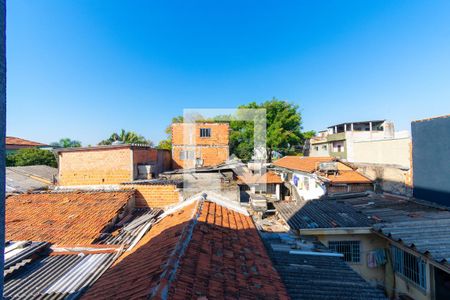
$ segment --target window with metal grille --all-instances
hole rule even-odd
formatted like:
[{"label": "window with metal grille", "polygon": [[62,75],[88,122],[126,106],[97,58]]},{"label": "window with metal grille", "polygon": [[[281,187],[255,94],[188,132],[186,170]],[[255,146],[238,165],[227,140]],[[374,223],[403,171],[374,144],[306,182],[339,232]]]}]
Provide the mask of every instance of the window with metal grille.
[{"label": "window with metal grille", "polygon": [[423,289],[426,290],[426,263],[422,259],[400,249],[399,247],[391,246],[392,255],[394,268],[394,271],[400,274],[411,281],[416,284]]},{"label": "window with metal grille", "polygon": [[200,137],[211,137],[211,128],[200,128]]},{"label": "window with metal grille", "polygon": [[329,241],[328,245],[329,247],[332,251],[340,253],[344,255],[344,260],[347,262],[359,263],[360,261],[360,241]]}]

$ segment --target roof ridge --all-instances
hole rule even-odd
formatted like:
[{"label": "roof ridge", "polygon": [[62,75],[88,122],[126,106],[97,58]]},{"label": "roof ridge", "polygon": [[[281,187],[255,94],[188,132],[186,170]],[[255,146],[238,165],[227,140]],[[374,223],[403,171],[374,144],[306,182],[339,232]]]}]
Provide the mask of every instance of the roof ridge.
[{"label": "roof ridge", "polygon": [[177,271],[181,260],[185,253],[187,248],[191,241],[192,236],[199,219],[205,199],[202,194],[202,198],[198,199],[194,198],[194,202],[197,201],[197,206],[188,224],[183,228],[182,232],[179,237],[175,247],[165,265],[163,271],[160,276],[159,282],[156,286],[152,288],[149,294],[149,298],[153,298],[154,296],[159,295],[163,300],[167,299],[171,283],[175,280]]}]

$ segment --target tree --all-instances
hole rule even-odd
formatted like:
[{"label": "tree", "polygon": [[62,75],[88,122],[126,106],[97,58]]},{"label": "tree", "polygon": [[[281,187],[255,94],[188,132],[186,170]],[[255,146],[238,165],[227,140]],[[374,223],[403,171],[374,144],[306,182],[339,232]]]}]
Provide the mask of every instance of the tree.
[{"label": "tree", "polygon": [[7,166],[19,166],[42,165],[47,165],[53,167],[57,167],[57,162],[55,156],[52,152],[48,150],[44,150],[36,148],[27,148],[25,149],[21,149],[13,153],[8,154],[6,160]]},{"label": "tree", "polygon": [[[273,151],[284,153],[293,147],[303,144],[304,138],[301,132],[301,126],[302,120],[298,105],[273,98],[274,99],[258,104],[255,102],[240,106],[239,108],[250,109],[266,109],[266,149],[269,162],[271,161]],[[230,135],[230,152],[245,161],[250,160],[253,153],[254,137],[254,126],[253,122],[247,121],[231,121],[230,126],[232,131]]]},{"label": "tree", "polygon": [[52,147],[59,148],[68,148],[77,147],[81,147],[81,142],[76,140],[72,140],[69,138],[63,138],[58,141],[60,142],[54,142],[50,144]]},{"label": "tree", "polygon": [[157,147],[158,149],[171,150],[172,148],[172,132],[171,125],[175,123],[183,123],[184,121],[184,117],[182,116],[178,116],[173,118],[171,123],[167,128],[166,126],[165,133],[167,134],[167,138],[163,140],[160,141]]},{"label": "tree", "polygon": [[151,146],[153,145],[152,141],[149,140],[133,131],[125,131],[123,128],[120,133],[114,133],[107,139],[100,142],[99,145],[110,145],[114,143],[115,142],[117,142],[125,144],[142,144]]}]

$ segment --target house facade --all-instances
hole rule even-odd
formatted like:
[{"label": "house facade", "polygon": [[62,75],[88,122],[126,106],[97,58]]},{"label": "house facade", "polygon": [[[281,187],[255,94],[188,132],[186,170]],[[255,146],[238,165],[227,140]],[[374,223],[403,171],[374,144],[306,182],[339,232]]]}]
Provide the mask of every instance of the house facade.
[{"label": "house facade", "polygon": [[283,180],[288,183],[292,190],[294,195],[305,200],[320,199],[322,196],[343,193],[356,192],[373,191],[374,187],[372,181],[358,172],[354,170],[349,166],[331,157],[311,157],[287,156],[272,163],[277,169],[281,171]]},{"label": "house facade", "polygon": [[345,160],[349,162],[362,163],[371,163],[397,165],[403,167],[409,167],[409,148],[411,141],[409,132],[394,132],[394,123],[384,120],[374,120],[370,121],[342,123],[328,127],[327,130],[320,132],[310,140],[310,156],[315,157],[329,156]]},{"label": "house facade", "polygon": [[172,126],[172,163],[174,169],[216,166],[226,161],[229,157],[229,123],[174,123]]}]

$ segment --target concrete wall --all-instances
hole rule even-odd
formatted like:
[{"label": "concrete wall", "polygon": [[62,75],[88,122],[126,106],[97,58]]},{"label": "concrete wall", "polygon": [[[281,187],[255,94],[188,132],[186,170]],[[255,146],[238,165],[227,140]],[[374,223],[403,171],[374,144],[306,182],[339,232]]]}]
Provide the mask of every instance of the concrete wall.
[{"label": "concrete wall", "polygon": [[409,149],[411,140],[410,138],[401,138],[399,139],[387,139],[381,140],[359,141],[353,142],[352,157],[347,159],[351,162],[366,163],[388,164],[397,165],[408,169],[410,164]]},{"label": "concrete wall", "polygon": [[433,201],[440,204],[450,206],[450,184],[449,180],[450,176],[450,115],[435,118],[412,122],[412,146],[413,168],[413,176],[414,196],[417,198]]},{"label": "concrete wall", "polygon": [[382,191],[398,195],[412,197],[412,189],[410,185],[409,179],[410,175],[409,170],[400,168],[392,165],[374,164],[356,163],[352,163],[352,166],[356,167],[357,171],[361,173],[375,182],[375,187],[376,191],[380,192]]},{"label": "concrete wall", "polygon": [[330,153],[330,146],[326,141],[325,143],[315,144],[311,144],[309,151],[309,156],[314,157],[326,157],[330,156],[329,151]]},{"label": "concrete wall", "polygon": [[[297,172],[294,172],[291,177],[289,183],[295,188],[297,192],[304,200],[308,200],[317,199],[324,195],[325,195],[326,191],[325,187],[317,180],[315,175]],[[294,177],[298,177],[298,182],[296,186],[294,183]],[[305,185],[305,181],[309,182],[309,186]]]},{"label": "concrete wall", "polygon": [[[5,222],[5,147],[6,125],[6,39],[5,35],[6,13],[6,6],[4,0],[0,0],[0,249],[5,249],[4,248],[5,234],[4,226]],[[4,258],[4,251],[2,250],[0,253],[0,295],[3,295],[3,280]]]}]

